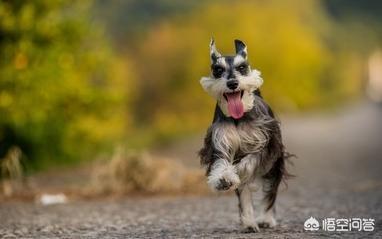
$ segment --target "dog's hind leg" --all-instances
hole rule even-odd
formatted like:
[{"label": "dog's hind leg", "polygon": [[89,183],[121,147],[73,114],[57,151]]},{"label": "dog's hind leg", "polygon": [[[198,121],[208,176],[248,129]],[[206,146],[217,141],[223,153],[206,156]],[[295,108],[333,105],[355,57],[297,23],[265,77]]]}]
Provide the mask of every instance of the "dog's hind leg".
[{"label": "dog's hind leg", "polygon": [[273,166],[267,174],[257,180],[260,187],[259,188],[254,196],[256,205],[255,207],[259,213],[257,214],[256,221],[261,227],[272,227],[276,226],[275,213],[275,204],[278,192],[278,188],[280,184],[284,177],[288,175],[285,169],[285,158],[283,153],[283,156],[277,158],[277,159]]},{"label": "dog's hind leg", "polygon": [[259,227],[264,228],[271,228],[277,225],[275,217],[276,210],[275,209],[275,202],[277,191],[275,193],[273,186],[272,180],[263,179],[259,179],[256,184],[258,188],[253,195],[253,199],[255,210],[256,216],[255,220]]},{"label": "dog's hind leg", "polygon": [[253,203],[252,198],[252,193],[249,188],[248,185],[243,185],[243,186],[235,190],[237,196],[239,201],[239,215],[241,224],[245,232],[260,232],[259,227],[255,220],[254,213]]}]

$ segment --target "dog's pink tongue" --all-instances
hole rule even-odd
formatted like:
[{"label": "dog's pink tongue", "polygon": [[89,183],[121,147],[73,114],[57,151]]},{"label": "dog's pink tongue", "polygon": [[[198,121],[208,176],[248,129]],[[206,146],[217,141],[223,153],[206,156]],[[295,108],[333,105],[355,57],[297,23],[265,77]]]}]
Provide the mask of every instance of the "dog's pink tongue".
[{"label": "dog's pink tongue", "polygon": [[236,93],[232,93],[226,94],[226,95],[228,102],[228,109],[229,113],[234,119],[238,119],[242,117],[244,114],[244,108],[243,104],[241,100],[241,93],[239,92],[234,92]]}]

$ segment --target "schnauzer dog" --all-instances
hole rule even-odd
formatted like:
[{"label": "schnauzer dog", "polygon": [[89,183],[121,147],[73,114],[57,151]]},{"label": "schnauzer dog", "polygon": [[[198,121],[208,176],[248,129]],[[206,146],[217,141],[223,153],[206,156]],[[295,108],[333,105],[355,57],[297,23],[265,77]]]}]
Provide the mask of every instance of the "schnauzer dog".
[{"label": "schnauzer dog", "polygon": [[218,52],[213,39],[210,44],[211,70],[211,77],[201,77],[200,83],[205,91],[217,100],[212,126],[208,128],[203,147],[199,153],[202,165],[206,167],[207,181],[212,190],[223,191],[234,189],[239,200],[239,211],[240,221],[245,231],[259,232],[259,227],[272,227],[276,226],[275,213],[275,202],[280,182],[288,175],[285,168],[285,161],[288,156],[284,149],[279,123],[275,118],[271,108],[266,104],[261,95],[259,89],[263,82],[260,72],[250,67],[247,58],[247,47],[241,40],[235,40],[236,55],[230,56],[224,56]]}]

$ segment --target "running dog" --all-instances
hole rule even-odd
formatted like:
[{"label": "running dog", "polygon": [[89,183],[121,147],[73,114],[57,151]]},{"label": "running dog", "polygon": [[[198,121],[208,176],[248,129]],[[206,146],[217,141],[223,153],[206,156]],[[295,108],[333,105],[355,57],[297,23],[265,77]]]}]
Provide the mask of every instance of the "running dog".
[{"label": "running dog", "polygon": [[241,223],[245,231],[252,232],[258,232],[260,227],[272,227],[276,226],[275,213],[275,202],[280,182],[288,175],[285,168],[285,162],[289,155],[284,151],[279,123],[276,119],[271,109],[263,99],[258,88],[262,85],[263,80],[259,71],[251,68],[248,62],[247,46],[240,40],[234,40],[236,54],[232,56],[221,55],[216,48],[213,38],[210,44],[211,72],[210,77],[202,77],[200,82],[204,90],[217,101],[212,125],[208,129],[204,141],[204,146],[199,152],[202,165],[206,167],[207,182],[213,190],[218,191],[234,190],[239,200],[239,214]]}]

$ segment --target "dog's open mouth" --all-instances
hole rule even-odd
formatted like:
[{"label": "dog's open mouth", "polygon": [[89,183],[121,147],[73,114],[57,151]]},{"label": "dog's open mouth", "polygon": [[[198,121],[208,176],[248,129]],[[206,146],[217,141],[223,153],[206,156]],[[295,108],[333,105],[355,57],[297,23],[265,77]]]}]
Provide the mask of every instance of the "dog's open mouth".
[{"label": "dog's open mouth", "polygon": [[236,91],[234,92],[227,92],[223,94],[223,95],[226,100],[228,104],[228,109],[230,116],[234,118],[234,119],[238,119],[242,117],[244,114],[244,107],[241,99],[243,95],[244,91]]}]

